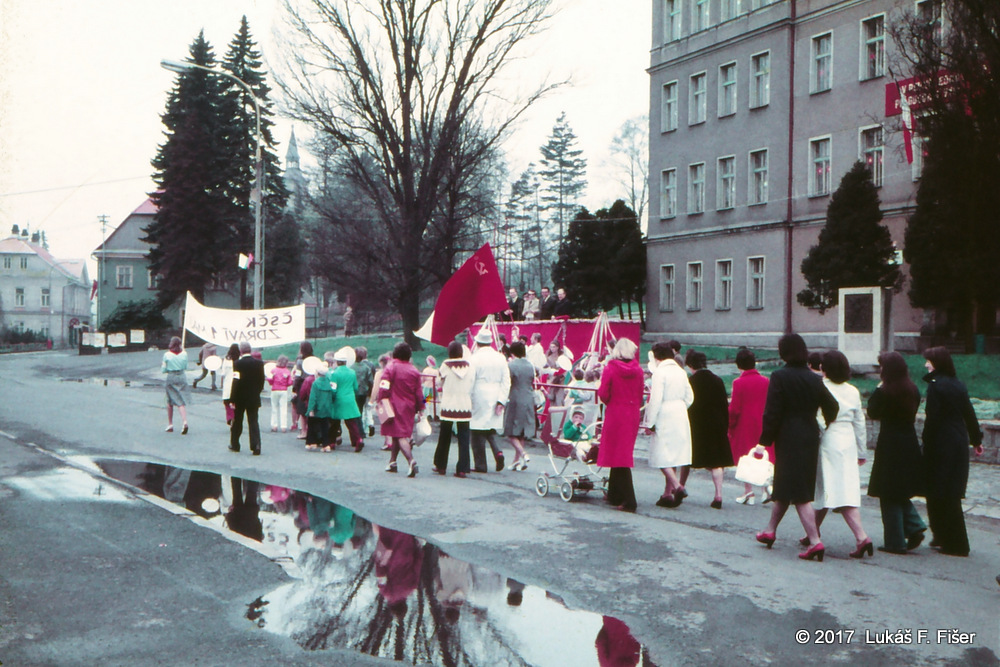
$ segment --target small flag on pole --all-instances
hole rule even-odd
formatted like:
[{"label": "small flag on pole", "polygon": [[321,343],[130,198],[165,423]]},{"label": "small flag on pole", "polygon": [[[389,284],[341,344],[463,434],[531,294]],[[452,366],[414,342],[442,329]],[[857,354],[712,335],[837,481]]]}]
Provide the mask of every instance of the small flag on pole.
[{"label": "small flag on pole", "polygon": [[238,267],[245,270],[252,262],[252,255],[249,256],[240,252],[238,259]]}]

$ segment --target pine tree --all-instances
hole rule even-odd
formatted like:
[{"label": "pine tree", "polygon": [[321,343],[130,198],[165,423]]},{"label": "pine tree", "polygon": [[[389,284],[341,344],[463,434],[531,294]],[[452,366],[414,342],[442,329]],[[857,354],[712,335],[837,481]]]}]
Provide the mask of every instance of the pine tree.
[{"label": "pine tree", "polygon": [[[163,306],[178,302],[188,290],[203,302],[206,291],[216,278],[227,274],[227,264],[236,262],[222,250],[231,246],[231,225],[237,214],[237,208],[227,195],[229,168],[231,161],[227,139],[229,128],[227,120],[219,111],[223,90],[219,76],[194,69],[178,75],[162,117],[167,137],[152,162],[157,190],[151,196],[158,209],[143,239],[152,245],[149,255],[150,270],[160,278],[159,301]],[[216,63],[212,48],[201,32],[190,47],[190,62],[210,68]]]},{"label": "pine tree", "polygon": [[268,256],[264,277],[266,288],[264,306],[269,308],[293,305],[299,302],[301,295],[301,290],[306,278],[305,271],[307,266],[302,257],[302,237],[297,219],[291,211],[286,211],[279,220],[271,222],[266,229],[266,244]]},{"label": "pine tree", "polygon": [[583,150],[576,148],[577,138],[570,127],[564,111],[559,117],[546,144],[540,147],[541,155],[539,175],[544,184],[542,202],[551,212],[549,221],[558,224],[556,242],[557,247],[562,244],[564,233],[564,220],[570,219],[577,206],[578,201],[587,186],[586,175],[587,160],[581,157]]},{"label": "pine tree", "polygon": [[[267,84],[261,55],[251,35],[247,19],[243,15],[239,29],[231,42],[221,67],[248,85],[260,105],[260,129],[263,142],[261,150],[265,179],[262,223],[264,230],[264,268],[267,275],[275,276],[276,272],[267,270],[268,261],[277,261],[275,253],[265,241],[275,237],[268,230],[268,224],[277,224],[281,221],[288,193],[285,187],[281,166],[275,151],[276,144],[272,132],[274,115],[269,103],[270,88]],[[232,167],[227,192],[239,208],[239,215],[233,222],[231,254],[253,252],[255,236],[255,216],[251,200],[252,189],[256,187],[255,176],[257,142],[255,104],[247,90],[225,77],[225,113],[231,114],[232,133],[229,137],[232,154]],[[284,301],[285,294],[278,300],[266,299],[270,287],[269,281],[265,279],[265,299],[270,302]],[[235,256],[231,263],[235,270]]]},{"label": "pine tree", "polygon": [[889,230],[880,223],[883,217],[880,207],[880,201],[868,167],[859,160],[844,176],[828,207],[826,225],[820,233],[817,245],[812,247],[800,266],[808,287],[797,294],[800,305],[819,309],[821,313],[838,304],[839,288],[877,286],[898,288],[900,280],[899,267],[892,263],[895,251]]}]

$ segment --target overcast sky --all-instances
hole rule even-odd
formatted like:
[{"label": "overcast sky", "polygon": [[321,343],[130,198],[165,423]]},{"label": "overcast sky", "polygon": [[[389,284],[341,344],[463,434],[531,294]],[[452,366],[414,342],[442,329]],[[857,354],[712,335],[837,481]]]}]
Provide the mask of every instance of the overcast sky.
[{"label": "overcast sky", "polygon": [[[245,14],[271,72],[284,58],[276,49],[272,31],[281,24],[281,5],[273,0],[100,0],[94,3],[65,0],[0,0],[0,238],[8,234],[12,225],[45,231],[53,254],[61,258],[88,257],[103,239],[98,216],[108,215],[109,232],[142,203],[153,186],[150,162],[164,137],[160,117],[175,75],[159,67],[160,59],[184,59],[194,38],[201,29],[221,59]],[[582,202],[594,211],[622,195],[606,165],[609,144],[624,120],[647,113],[651,6],[648,0],[558,0],[561,10],[541,37],[526,46],[530,62],[526,76],[548,73],[553,81],[570,77],[573,83],[533,106],[506,146],[512,180],[532,161],[538,161],[538,147],[545,142],[559,114],[564,110],[588,162],[589,191]],[[292,123],[278,118],[276,135],[282,161]],[[311,130],[296,124],[300,146]]]}]

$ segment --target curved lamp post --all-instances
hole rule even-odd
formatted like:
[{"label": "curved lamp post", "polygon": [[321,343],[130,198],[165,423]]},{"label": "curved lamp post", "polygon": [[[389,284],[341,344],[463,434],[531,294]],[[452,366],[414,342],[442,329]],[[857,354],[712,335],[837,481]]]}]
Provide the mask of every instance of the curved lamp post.
[{"label": "curved lamp post", "polygon": [[255,177],[254,186],[251,192],[251,199],[254,204],[255,225],[254,232],[254,267],[253,290],[253,309],[258,310],[262,308],[263,291],[262,267],[263,263],[262,212],[262,200],[265,174],[263,166],[260,103],[250,86],[241,79],[226,71],[212,68],[185,61],[164,60],[159,61],[162,68],[177,73],[184,73],[195,69],[226,77],[236,82],[247,91],[254,103],[256,126]]}]

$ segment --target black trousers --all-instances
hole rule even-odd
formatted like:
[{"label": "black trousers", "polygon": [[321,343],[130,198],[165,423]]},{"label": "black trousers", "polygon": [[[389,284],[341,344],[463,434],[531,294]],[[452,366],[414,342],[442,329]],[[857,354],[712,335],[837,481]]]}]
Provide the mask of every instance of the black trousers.
[{"label": "black trousers", "polygon": [[470,425],[468,421],[454,422],[447,420],[441,420],[438,441],[433,460],[435,469],[443,470],[447,469],[449,455],[452,436],[452,424],[457,431],[458,445],[458,460],[455,472],[470,473]]},{"label": "black trousers", "polygon": [[928,518],[934,541],[938,544],[943,552],[966,555],[970,552],[970,547],[960,498],[947,498],[928,496],[926,502]]},{"label": "black trousers", "polygon": [[250,445],[251,451],[259,451],[261,444],[260,432],[258,418],[259,406],[251,405],[244,405],[238,402],[234,402],[234,408],[235,412],[233,422],[231,426],[231,438],[230,447],[237,451],[240,447],[239,441],[242,434],[244,414],[245,414],[248,426]]},{"label": "black trousers", "polygon": [[622,506],[627,509],[635,509],[637,506],[631,472],[631,469],[626,467],[611,467],[609,473],[608,492],[607,497],[609,504],[617,506]]},{"label": "black trousers", "polygon": [[494,430],[471,430],[471,447],[475,470],[478,472],[487,472],[486,449],[486,444],[488,443],[493,453],[495,461],[499,464],[499,461],[503,459],[503,453],[496,441],[496,435]]}]

